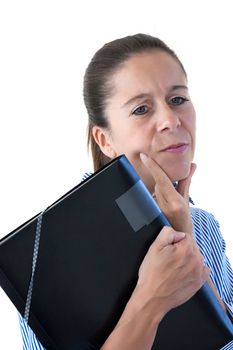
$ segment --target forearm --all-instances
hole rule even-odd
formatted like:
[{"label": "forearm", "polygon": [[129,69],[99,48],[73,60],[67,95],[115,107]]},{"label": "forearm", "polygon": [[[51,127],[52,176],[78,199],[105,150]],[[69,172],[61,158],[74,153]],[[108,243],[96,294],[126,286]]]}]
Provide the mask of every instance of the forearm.
[{"label": "forearm", "polygon": [[121,349],[128,350],[150,350],[153,344],[156,334],[158,326],[164,314],[161,310],[160,306],[155,305],[155,302],[150,301],[146,302],[144,296],[141,292],[140,288],[136,288],[125,309],[118,323],[113,331],[109,337],[101,348],[101,350],[117,350]]}]

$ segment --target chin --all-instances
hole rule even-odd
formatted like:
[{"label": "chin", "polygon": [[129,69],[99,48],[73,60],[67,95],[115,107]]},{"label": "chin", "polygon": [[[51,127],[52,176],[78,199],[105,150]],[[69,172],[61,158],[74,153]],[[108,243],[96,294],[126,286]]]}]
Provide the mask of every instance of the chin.
[{"label": "chin", "polygon": [[186,164],[188,165],[185,164],[185,166],[180,166],[179,168],[175,167],[167,169],[164,169],[164,170],[172,182],[174,182],[182,180],[188,177],[189,173],[190,173],[190,169],[191,163]]}]

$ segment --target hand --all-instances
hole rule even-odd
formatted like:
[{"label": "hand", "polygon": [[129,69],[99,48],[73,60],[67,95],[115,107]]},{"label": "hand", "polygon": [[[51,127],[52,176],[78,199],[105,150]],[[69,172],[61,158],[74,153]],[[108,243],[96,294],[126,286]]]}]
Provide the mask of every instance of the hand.
[{"label": "hand", "polygon": [[189,209],[189,189],[192,177],[196,169],[196,165],[192,163],[190,168],[190,172],[188,177],[178,182],[176,189],[169,178],[159,165],[155,161],[143,154],[140,153],[141,159],[155,180],[155,184],[153,196],[154,196],[160,208],[165,215],[172,226],[175,230],[184,232],[192,234],[193,228],[192,221]]},{"label": "hand", "polygon": [[150,247],[143,261],[139,270],[139,275],[137,287],[141,292],[141,298],[145,304],[151,302],[155,307],[155,312],[161,312],[161,308],[164,314],[173,308],[184,303],[196,293],[206,281],[209,275],[209,270],[205,265],[202,257],[198,249],[190,235],[185,233],[176,231],[170,227],[164,227]]}]

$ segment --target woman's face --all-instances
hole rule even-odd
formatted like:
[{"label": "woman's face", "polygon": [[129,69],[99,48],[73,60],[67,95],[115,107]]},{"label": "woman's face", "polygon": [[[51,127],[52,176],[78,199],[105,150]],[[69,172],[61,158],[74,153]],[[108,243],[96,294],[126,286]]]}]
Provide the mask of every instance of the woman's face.
[{"label": "woman's face", "polygon": [[98,142],[103,152],[110,157],[125,154],[133,165],[150,191],[154,189],[154,180],[140,159],[141,152],[149,156],[159,164],[173,182],[187,177],[194,154],[195,142],[195,111],[189,96],[186,77],[177,61],[168,54],[162,51],[151,51],[132,55],[112,77],[113,94],[107,103],[105,111],[108,119],[110,130],[102,135],[102,142]]}]

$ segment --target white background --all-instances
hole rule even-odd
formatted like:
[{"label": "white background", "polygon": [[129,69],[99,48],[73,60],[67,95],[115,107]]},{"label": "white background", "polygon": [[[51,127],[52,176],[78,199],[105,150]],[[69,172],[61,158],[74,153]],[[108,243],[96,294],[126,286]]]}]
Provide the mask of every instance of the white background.
[{"label": "white background", "polygon": [[[191,194],[197,205],[212,212],[220,222],[223,234],[227,242],[228,256],[233,264],[232,207],[232,164],[233,118],[232,103],[233,87],[232,18],[231,1],[179,1],[157,0],[149,1],[76,1],[62,0],[22,1],[1,0],[0,5],[0,152],[0,238],[53,202],[79,182],[82,174],[87,170],[91,170],[91,163],[87,156],[85,135],[86,115],[82,100],[82,81],[85,68],[95,51],[106,42],[119,37],[140,32],[148,33],[161,38],[176,51],[188,72],[190,89],[196,108],[198,120],[198,146],[195,160],[198,166],[192,185]],[[0,295],[0,349],[15,350],[22,348],[16,311],[2,291]]]}]

